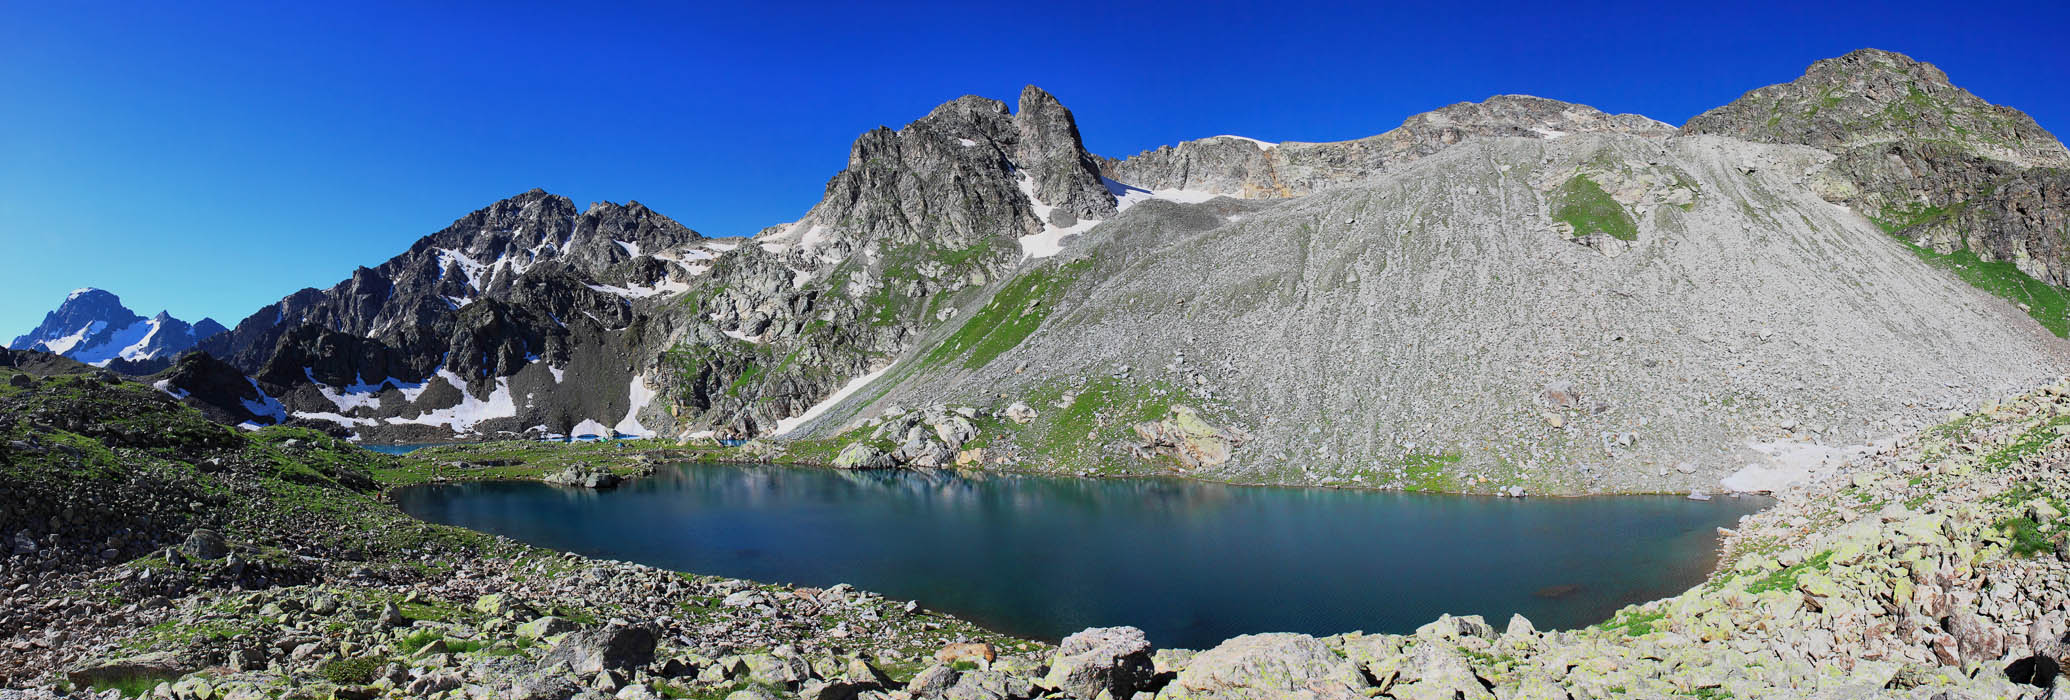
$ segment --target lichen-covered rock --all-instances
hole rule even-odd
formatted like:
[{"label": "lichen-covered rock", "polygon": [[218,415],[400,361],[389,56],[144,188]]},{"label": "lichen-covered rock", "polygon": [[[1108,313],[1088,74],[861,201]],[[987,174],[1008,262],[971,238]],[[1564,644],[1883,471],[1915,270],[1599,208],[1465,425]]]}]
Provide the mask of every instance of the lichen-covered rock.
[{"label": "lichen-covered rock", "polygon": [[652,661],[657,640],[654,630],[646,626],[628,625],[608,625],[598,629],[570,634],[562,639],[544,658],[542,665],[564,663],[573,671],[580,674],[594,674],[609,670],[623,670],[644,666]]},{"label": "lichen-covered rock", "polygon": [[834,459],[833,466],[844,469],[880,469],[896,467],[899,463],[891,454],[871,445],[860,443],[853,443],[844,448]]},{"label": "lichen-covered rock", "polygon": [[1195,409],[1184,405],[1172,405],[1169,415],[1163,419],[1135,424],[1133,430],[1140,441],[1136,447],[1139,455],[1161,454],[1170,456],[1189,469],[1218,466],[1228,461],[1232,451],[1248,440],[1248,435],[1239,429],[1217,427],[1204,421]]},{"label": "lichen-covered rock", "polygon": [[1274,633],[1239,636],[1196,655],[1160,695],[1170,700],[1261,700],[1284,697],[1291,693],[1311,692],[1324,697],[1351,692],[1366,685],[1364,679],[1352,663],[1309,635]]}]

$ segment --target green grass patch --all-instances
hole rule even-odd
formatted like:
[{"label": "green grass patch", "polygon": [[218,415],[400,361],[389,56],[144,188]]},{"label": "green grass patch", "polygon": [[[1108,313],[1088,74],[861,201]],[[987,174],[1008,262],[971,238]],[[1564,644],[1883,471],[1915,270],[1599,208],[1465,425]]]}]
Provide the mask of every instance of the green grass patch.
[{"label": "green grass patch", "polygon": [[1595,626],[1599,630],[1622,633],[1626,636],[1644,636],[1656,632],[1656,623],[1663,621],[1666,616],[1666,612],[1650,611],[1638,608],[1626,608],[1610,620]]},{"label": "green grass patch", "polygon": [[388,662],[385,658],[362,656],[351,658],[341,658],[326,663],[318,669],[321,676],[332,683],[343,686],[348,685],[362,685],[372,682],[376,673]]},{"label": "green grass patch", "polygon": [[1585,175],[1577,174],[1561,185],[1553,194],[1552,218],[1572,226],[1574,238],[1599,233],[1626,241],[1637,241],[1637,227],[1630,214],[1592,179]]},{"label": "green grass patch", "polygon": [[974,369],[983,367],[1007,351],[1017,346],[1038,328],[1048,316],[1063,291],[1070,286],[1084,266],[1077,262],[1052,271],[1038,270],[1029,272],[1009,282],[950,336],[928,354],[922,363],[927,366],[938,366],[962,357],[964,367]]},{"label": "green grass patch", "polygon": [[2018,516],[2001,519],[1994,526],[2010,539],[2009,551],[2014,555],[2023,558],[2030,558],[2037,554],[2053,551],[2053,543],[2050,537],[2042,531],[2039,523],[2026,516]]},{"label": "green grass patch", "polygon": [[1458,482],[1450,470],[1461,461],[1462,455],[1455,453],[1423,453],[1411,452],[1403,458],[1403,490],[1413,492],[1453,492]]},{"label": "green grass patch", "polygon": [[124,698],[147,698],[158,685],[178,680],[179,676],[141,675],[119,679],[97,682],[91,685],[91,690],[97,694],[115,690]]},{"label": "green grass patch", "polygon": [[1805,572],[1826,570],[1833,554],[1830,550],[1815,555],[1803,561],[1771,573],[1749,584],[1746,590],[1750,594],[1760,594],[1772,591],[1783,591],[1794,590],[1797,586],[1800,578]]}]

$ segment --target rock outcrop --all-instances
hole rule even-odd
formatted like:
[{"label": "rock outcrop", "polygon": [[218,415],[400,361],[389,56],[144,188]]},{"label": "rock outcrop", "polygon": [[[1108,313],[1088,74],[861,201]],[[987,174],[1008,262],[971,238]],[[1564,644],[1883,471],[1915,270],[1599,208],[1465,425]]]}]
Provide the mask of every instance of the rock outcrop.
[{"label": "rock outcrop", "polygon": [[1675,134],[1672,126],[1635,114],[1610,115],[1588,106],[1523,95],[1497,95],[1479,103],[1464,102],[1410,117],[1395,129],[1363,139],[1328,143],[1266,142],[1231,136],[1212,137],[1148,151],[1122,160],[1102,160],[1105,176],[1131,187],[1153,190],[1179,190],[1248,198],[1282,198],[1303,196],[1407,164],[1472,138],[1510,137],[1555,139],[1577,134],[1610,133],[1657,137]]}]

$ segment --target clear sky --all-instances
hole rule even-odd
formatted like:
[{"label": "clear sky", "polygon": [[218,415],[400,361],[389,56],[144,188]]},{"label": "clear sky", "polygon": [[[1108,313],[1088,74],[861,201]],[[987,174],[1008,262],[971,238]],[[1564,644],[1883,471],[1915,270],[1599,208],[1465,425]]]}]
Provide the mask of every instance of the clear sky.
[{"label": "clear sky", "polygon": [[857,134],[879,125],[898,126],[963,93],[1012,100],[1023,84],[1043,85],[1075,112],[1089,148],[1116,157],[1183,140],[1228,133],[1270,140],[1332,141],[1381,133],[1417,112],[1500,93],[1529,93],[1677,123],[1762,85],[1795,79],[1810,62],[1872,45],[1934,63],[1987,101],[2021,108],[2058,135],[2070,130],[2070,12],[2063,3],[1878,3],[1857,8],[1801,1],[1758,7],[1727,3],[1348,3],[1335,7],[1294,3],[1015,2],[893,6],[873,3],[481,3],[135,2],[0,0],[0,340],[26,331],[76,286],[105,287],[145,316],[164,308],[191,322],[207,314],[227,324],[301,287],[329,287],[359,265],[375,265],[469,211],[535,186],[587,202],[639,200],[707,235],[741,235],[794,219],[815,203]]}]

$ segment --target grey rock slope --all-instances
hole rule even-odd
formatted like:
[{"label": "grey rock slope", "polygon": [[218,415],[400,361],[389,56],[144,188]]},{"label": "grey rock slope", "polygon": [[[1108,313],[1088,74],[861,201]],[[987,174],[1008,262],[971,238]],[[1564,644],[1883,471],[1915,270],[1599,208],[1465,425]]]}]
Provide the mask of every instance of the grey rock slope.
[{"label": "grey rock slope", "polygon": [[[982,306],[964,309],[967,325],[939,332],[886,376],[807,428],[835,443],[883,440],[876,427],[910,407],[943,404],[979,407],[980,438],[959,441],[965,457],[1047,470],[1146,473],[1176,471],[1218,480],[1546,493],[1707,490],[1745,467],[1877,439],[2011,388],[2030,386],[2070,368],[2062,345],[2014,309],[1919,259],[1862,217],[1823,200],[1805,185],[1835,158],[1817,149],[1720,138],[1600,133],[1547,138],[1479,137],[1357,182],[1285,202],[1138,203],[1056,259],[1031,266]],[[1594,217],[1629,221],[1630,239],[1586,229]],[[890,441],[903,454],[926,454],[935,438],[921,429],[918,450]],[[1036,414],[1025,423],[1003,419],[1017,402]]]},{"label": "grey rock slope", "polygon": [[[1807,144],[1838,155],[1812,182],[1826,198],[1849,206],[1894,233],[1936,254],[1970,253],[1985,261],[2010,262],[2026,275],[2056,286],[2070,285],[2064,262],[2070,221],[2070,177],[2064,173],[2070,157],[2062,143],[2017,109],[1990,104],[1952,84],[1940,69],[1894,52],[1866,49],[1816,63],[1793,82],[1759,88],[1726,105],[1692,118],[1684,131],[1729,136],[1754,142]],[[2044,322],[2066,324],[2059,309]]]},{"label": "grey rock slope", "polygon": [[210,318],[191,325],[164,312],[147,319],[132,312],[113,293],[93,288],[84,288],[73,292],[33,330],[14,339],[9,348],[45,351],[83,362],[138,374],[146,374],[163,368],[176,356],[226,329]]}]

